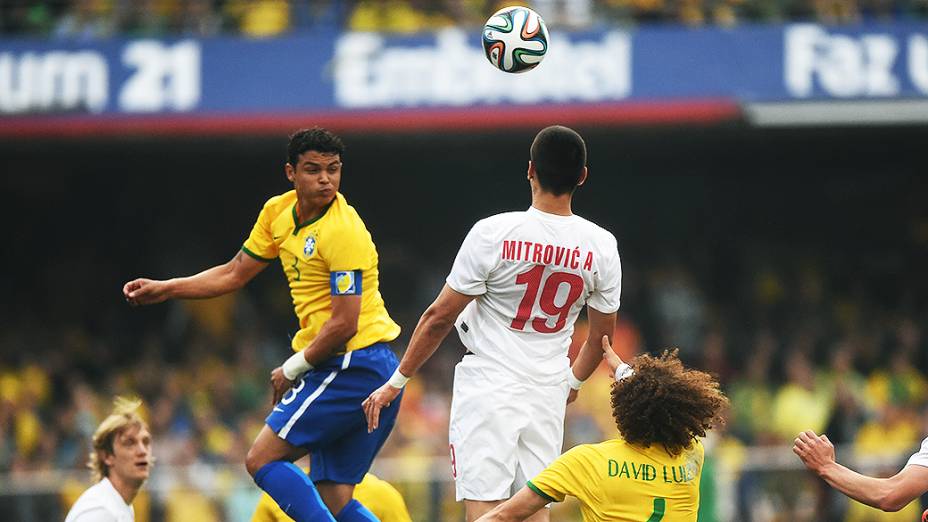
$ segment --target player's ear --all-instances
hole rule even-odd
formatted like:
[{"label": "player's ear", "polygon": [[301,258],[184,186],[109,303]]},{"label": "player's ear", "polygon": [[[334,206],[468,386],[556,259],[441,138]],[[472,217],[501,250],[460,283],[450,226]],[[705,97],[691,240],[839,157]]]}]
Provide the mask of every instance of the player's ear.
[{"label": "player's ear", "polygon": [[530,159],[528,162],[527,175],[527,179],[530,180],[536,175],[536,172],[534,164]]},{"label": "player's ear", "polygon": [[285,164],[285,173],[288,180],[292,182],[294,181],[295,169],[289,162]]},{"label": "player's ear", "polygon": [[583,169],[582,173],[579,180],[577,184],[578,187],[583,185],[587,179],[588,177],[588,167],[584,166]]},{"label": "player's ear", "polygon": [[114,453],[111,453],[105,450],[101,450],[99,454],[103,463],[108,469],[112,468],[115,464],[116,457]]}]

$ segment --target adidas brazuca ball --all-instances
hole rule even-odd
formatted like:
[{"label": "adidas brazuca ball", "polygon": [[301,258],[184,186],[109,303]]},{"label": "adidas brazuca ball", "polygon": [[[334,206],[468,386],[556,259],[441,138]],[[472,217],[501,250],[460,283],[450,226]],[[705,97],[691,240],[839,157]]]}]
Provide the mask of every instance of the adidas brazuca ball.
[{"label": "adidas brazuca ball", "polygon": [[483,30],[483,45],[487,59],[500,70],[511,73],[521,73],[535,68],[542,60],[548,50],[548,33],[543,20],[537,13],[526,7],[515,6],[503,8],[491,16],[486,23]]}]

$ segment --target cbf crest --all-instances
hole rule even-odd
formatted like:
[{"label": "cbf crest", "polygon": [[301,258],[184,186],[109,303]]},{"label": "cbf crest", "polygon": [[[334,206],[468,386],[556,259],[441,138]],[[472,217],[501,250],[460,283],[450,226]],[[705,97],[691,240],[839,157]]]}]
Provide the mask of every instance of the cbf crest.
[{"label": "cbf crest", "polygon": [[317,240],[314,234],[310,234],[306,239],[303,250],[304,257],[308,258],[312,257],[316,249],[317,244]]}]

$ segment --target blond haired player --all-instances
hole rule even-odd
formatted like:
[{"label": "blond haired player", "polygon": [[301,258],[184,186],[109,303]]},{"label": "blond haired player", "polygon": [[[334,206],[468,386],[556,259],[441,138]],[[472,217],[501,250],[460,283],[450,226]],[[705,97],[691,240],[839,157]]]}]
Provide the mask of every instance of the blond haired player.
[{"label": "blond haired player", "polygon": [[[601,361],[599,338],[613,333],[620,295],[621,269],[616,240],[611,233],[572,212],[572,193],[587,180],[586,147],[580,135],[564,126],[549,126],[538,133],[531,145],[527,176],[531,192],[531,207],[525,211],[498,214],[477,222],[464,239],[442,292],[422,316],[395,375],[365,401],[369,429],[376,430],[381,423],[381,410],[394,402],[404,384],[432,354],[454,325],[468,351],[455,370],[449,437],[452,469],[458,501],[464,500],[467,520],[472,521],[515,492],[530,478],[550,464],[561,452],[565,410],[571,388],[576,390]],[[575,321],[586,306],[590,325],[588,339],[572,369],[567,354]],[[533,520],[548,520],[546,509]]]},{"label": "blond haired player", "polygon": [[[411,522],[410,516],[401,494],[390,484],[368,472],[354,490],[354,498],[366,507],[382,522]],[[251,522],[291,522],[293,519],[286,515],[271,497],[265,493],[260,499],[252,518]]]},{"label": "blond haired player", "polygon": [[584,522],[616,521],[679,522],[696,522],[699,503],[699,486],[704,457],[703,446],[699,441],[713,425],[721,421],[720,412],[727,402],[716,381],[707,373],[684,368],[674,351],[665,351],[659,358],[640,354],[630,365],[622,363],[609,346],[608,339],[603,338],[602,343],[605,357],[616,377],[611,394],[612,413],[621,436],[603,443],[579,445],[568,451],[535,477],[514,497],[480,518],[478,522],[522,521],[540,510],[549,502],[560,502],[568,495],[579,499]]},{"label": "blond haired player", "polygon": [[132,522],[135,518],[131,504],[149,475],[153,460],[151,452],[151,437],[147,425],[136,412],[141,402],[117,397],[113,412],[99,425],[92,438],[92,448],[88,464],[96,484],[87,489],[78,499],[67,514],[65,522]]}]

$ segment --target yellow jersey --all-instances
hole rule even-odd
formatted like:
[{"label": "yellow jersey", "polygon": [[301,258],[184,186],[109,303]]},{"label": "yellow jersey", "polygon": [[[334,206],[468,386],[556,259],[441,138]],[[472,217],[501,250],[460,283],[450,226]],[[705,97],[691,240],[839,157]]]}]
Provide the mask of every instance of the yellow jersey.
[{"label": "yellow jersey", "polygon": [[320,217],[300,223],[297,217],[297,194],[293,190],[267,200],[241,250],[259,261],[269,262],[278,257],[287,277],[295,312],[299,321],[300,329],[291,342],[295,352],[306,348],[332,314],[332,295],[361,295],[361,306],[357,334],[346,343],[346,351],[353,351],[380,342],[389,342],[399,337],[400,327],[389,315],[379,290],[378,255],[370,234],[355,209],[347,203],[343,195],[339,192]]},{"label": "yellow jersey", "polygon": [[[401,495],[393,486],[368,472],[355,488],[353,497],[360,502],[382,522],[412,522],[407,508]],[[283,512],[273,499],[265,492],[260,499],[251,522],[292,522],[291,518]]]},{"label": "yellow jersey", "polygon": [[699,502],[699,485],[705,452],[699,440],[678,456],[673,458],[659,445],[645,448],[629,444],[620,438],[597,444],[578,445],[564,454],[527,484],[536,493],[551,501],[562,502],[567,494],[579,499],[584,522],[610,521],[696,522]]}]

